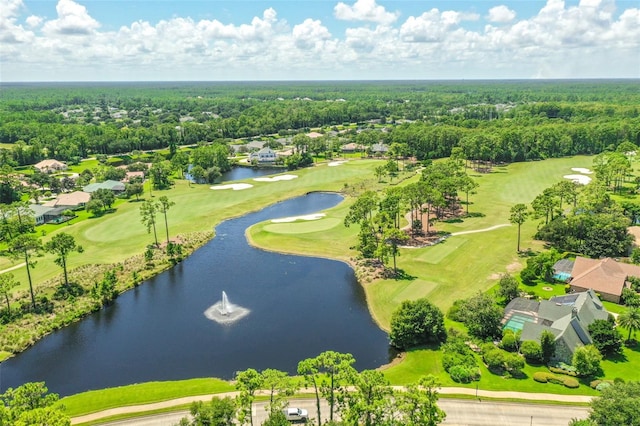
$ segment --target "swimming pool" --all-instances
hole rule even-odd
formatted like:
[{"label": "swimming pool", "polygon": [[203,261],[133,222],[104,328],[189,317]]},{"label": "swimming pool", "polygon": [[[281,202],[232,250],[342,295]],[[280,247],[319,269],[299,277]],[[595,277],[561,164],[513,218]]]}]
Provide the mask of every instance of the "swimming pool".
[{"label": "swimming pool", "polygon": [[535,319],[528,317],[516,314],[515,314],[509,318],[506,323],[503,329],[509,329],[515,332],[520,331],[523,329],[525,323],[528,322],[535,323]]}]

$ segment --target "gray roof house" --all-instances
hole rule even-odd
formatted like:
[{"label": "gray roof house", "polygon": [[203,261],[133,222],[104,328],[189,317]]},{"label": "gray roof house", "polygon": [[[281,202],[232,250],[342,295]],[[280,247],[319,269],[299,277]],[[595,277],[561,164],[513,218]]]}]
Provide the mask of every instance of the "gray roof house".
[{"label": "gray roof house", "polygon": [[99,189],[107,189],[117,193],[117,192],[121,192],[125,191],[125,185],[124,183],[112,180],[108,180],[103,182],[90,184],[84,187],[83,188],[83,192],[90,193],[97,191]]},{"label": "gray roof house", "polygon": [[36,225],[40,225],[45,223],[45,215],[50,211],[54,209],[54,207],[45,206],[36,204],[30,204],[29,209],[33,212]]},{"label": "gray roof house", "polygon": [[555,360],[570,363],[576,348],[593,343],[587,327],[596,320],[606,320],[609,314],[596,294],[592,289],[582,292],[553,297],[548,300],[536,301],[523,298],[517,298],[511,301],[505,308],[504,327],[517,331],[521,331],[521,341],[531,340],[539,342],[541,333],[546,329],[555,335],[556,347]]}]

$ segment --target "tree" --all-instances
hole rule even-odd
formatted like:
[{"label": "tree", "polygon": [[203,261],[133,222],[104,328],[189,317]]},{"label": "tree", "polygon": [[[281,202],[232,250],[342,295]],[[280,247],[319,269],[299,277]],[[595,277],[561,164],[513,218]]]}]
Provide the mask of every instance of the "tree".
[{"label": "tree", "polygon": [[158,242],[156,228],[156,216],[158,207],[156,202],[152,200],[147,200],[143,202],[140,208],[141,221],[146,227],[149,234],[153,228],[153,230],[155,245],[158,246]]},{"label": "tree", "polygon": [[620,382],[602,390],[600,396],[593,398],[591,402],[591,411],[588,419],[593,421],[598,425],[607,426],[630,425],[636,425],[640,424],[640,382],[636,381],[631,381],[627,382]]},{"label": "tree", "polygon": [[381,371],[373,370],[365,370],[358,374],[354,369],[352,378],[353,386],[351,390],[341,395],[341,404],[345,407],[341,410],[342,418],[348,424],[354,424],[368,426],[372,426],[385,424],[386,417],[393,415],[389,411],[388,399],[394,394],[389,382]]},{"label": "tree", "polygon": [[73,252],[81,253],[84,249],[82,247],[76,244],[74,237],[69,234],[62,232],[61,233],[54,235],[51,240],[46,243],[44,247],[46,251],[56,255],[55,263],[63,268],[64,276],[64,282],[66,287],[69,287],[67,268],[67,257]]},{"label": "tree", "polygon": [[299,362],[297,369],[298,374],[303,376],[305,381],[305,387],[311,385],[313,386],[316,401],[316,405],[318,426],[322,426],[321,415],[321,410],[319,382],[320,378],[319,366],[317,360],[314,358],[309,358]]},{"label": "tree", "polygon": [[340,353],[333,351],[324,351],[316,359],[319,372],[323,373],[321,377],[319,389],[321,394],[329,402],[329,420],[331,423],[334,419],[335,406],[337,401],[336,396],[336,392],[342,390],[342,382],[349,377],[352,368],[351,366],[355,361],[352,355],[347,353]]},{"label": "tree", "polygon": [[283,409],[286,405],[286,399],[294,394],[298,389],[297,383],[285,372],[273,369],[267,369],[261,372],[262,380],[262,386],[269,391],[269,403],[266,408],[270,413],[271,416]]},{"label": "tree", "polygon": [[579,375],[584,376],[590,376],[596,374],[600,367],[600,363],[602,360],[602,355],[594,345],[586,345],[576,349],[573,355],[572,364],[577,370]]},{"label": "tree", "polygon": [[437,390],[440,386],[438,380],[431,374],[420,379],[417,385],[412,383],[406,387],[406,390],[398,395],[397,408],[402,417],[402,424],[406,426],[434,426],[444,421],[446,414],[437,406],[438,394]]},{"label": "tree", "polygon": [[429,302],[425,297],[414,301],[405,301],[392,313],[391,322],[390,341],[392,346],[402,350],[421,345],[432,343],[440,343],[445,341],[447,336],[444,324],[444,318],[442,313],[439,308]]},{"label": "tree", "polygon": [[91,200],[98,200],[102,202],[106,209],[110,209],[115,201],[115,197],[114,192],[110,190],[105,188],[101,188],[91,193]]},{"label": "tree", "polygon": [[91,199],[85,206],[85,210],[95,216],[99,216],[104,212],[104,208],[105,208],[104,204],[101,200],[97,199]]},{"label": "tree", "polygon": [[149,171],[149,176],[150,176],[152,185],[154,189],[165,189],[169,188],[172,184],[171,177],[171,167],[163,161],[158,162],[154,162],[151,167]]},{"label": "tree", "polygon": [[167,212],[171,206],[175,205],[175,202],[171,201],[165,196],[161,196],[158,201],[157,205],[161,212],[163,213],[164,217],[166,231],[166,235],[167,243],[168,245],[170,243],[167,217]]},{"label": "tree", "polygon": [[135,196],[138,201],[140,196],[144,193],[144,187],[142,183],[129,183],[125,185],[125,192],[126,196],[130,198],[130,197]]},{"label": "tree", "polygon": [[615,327],[615,322],[607,320],[596,320],[588,326],[588,330],[594,345],[600,352],[604,356],[622,352],[622,339],[619,332]]},{"label": "tree", "polygon": [[267,419],[262,424],[262,426],[290,426],[290,423],[285,415],[282,411],[275,411],[270,413]]},{"label": "tree", "polygon": [[250,368],[248,369],[237,373],[236,378],[236,389],[240,392],[237,398],[237,404],[239,408],[239,419],[242,424],[245,424],[247,416],[250,419],[249,424],[253,426],[252,405],[255,398],[255,393],[262,386],[263,378],[255,369]]},{"label": "tree", "polygon": [[502,274],[499,281],[497,290],[496,295],[504,299],[504,303],[507,304],[514,299],[520,295],[519,284],[517,280],[509,274]]},{"label": "tree", "polygon": [[503,309],[496,304],[495,300],[491,295],[483,293],[477,293],[476,295],[464,301],[460,308],[459,315],[471,335],[483,340],[499,338],[501,335],[502,326],[501,322],[503,315]]},{"label": "tree", "polygon": [[634,335],[636,331],[640,329],[640,307],[631,307],[620,314],[617,319],[618,323],[620,326],[629,330],[627,342],[631,340],[632,332]]},{"label": "tree", "polygon": [[380,182],[383,177],[387,174],[387,167],[384,165],[380,165],[376,167],[375,166],[374,173],[377,177],[377,181]]},{"label": "tree", "polygon": [[193,402],[190,408],[190,412],[192,417],[191,421],[186,417],[182,419],[180,425],[189,426],[231,426],[235,424],[235,420],[236,406],[234,400],[229,397],[221,398],[213,397],[209,404],[206,404],[201,401]]},{"label": "tree", "polygon": [[42,249],[42,244],[39,238],[31,234],[22,234],[24,235],[19,235],[9,243],[9,251],[11,256],[15,258],[23,257],[25,263],[33,310],[36,310],[36,304],[31,274],[30,270],[35,266],[35,262],[31,262],[31,257]]},{"label": "tree", "polygon": [[30,382],[16,388],[9,388],[4,394],[0,395],[0,407],[4,408],[4,412],[0,412],[0,419],[0,424],[14,425],[19,426],[37,425],[58,426],[67,426],[71,424],[69,417],[64,414],[62,405],[57,404],[59,399],[58,395],[53,393],[49,393],[47,388],[43,382]]},{"label": "tree", "polygon": [[9,297],[11,293],[11,290],[19,285],[19,283],[14,277],[13,273],[5,273],[0,276],[0,295],[4,295],[6,302],[8,315],[11,316],[11,309]]},{"label": "tree", "polygon": [[543,361],[543,355],[541,345],[537,342],[532,340],[528,340],[522,342],[520,346],[520,352],[525,358],[529,363],[539,363]]},{"label": "tree", "polygon": [[543,330],[540,336],[540,345],[542,353],[542,361],[546,364],[548,364],[555,354],[556,345],[555,336],[553,333],[548,330]]},{"label": "tree", "polygon": [[510,211],[510,217],[509,219],[512,224],[517,224],[518,226],[517,247],[517,251],[520,252],[520,248],[521,226],[526,220],[528,216],[527,208],[525,204],[520,203],[513,206]]}]

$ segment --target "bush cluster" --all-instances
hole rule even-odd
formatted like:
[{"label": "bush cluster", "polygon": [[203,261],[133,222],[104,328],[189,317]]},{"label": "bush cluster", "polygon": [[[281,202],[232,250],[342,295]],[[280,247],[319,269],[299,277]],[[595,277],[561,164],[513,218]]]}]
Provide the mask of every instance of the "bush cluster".
[{"label": "bush cluster", "polygon": [[466,343],[464,335],[457,335],[450,331],[450,335],[447,343],[442,346],[443,355],[442,362],[445,370],[455,382],[462,383],[468,383],[472,381],[480,380],[480,373],[476,356]]},{"label": "bush cluster", "polygon": [[579,383],[577,379],[573,377],[558,375],[548,372],[536,372],[533,376],[534,381],[541,383],[550,383],[563,385],[568,388],[574,389],[579,387]]}]

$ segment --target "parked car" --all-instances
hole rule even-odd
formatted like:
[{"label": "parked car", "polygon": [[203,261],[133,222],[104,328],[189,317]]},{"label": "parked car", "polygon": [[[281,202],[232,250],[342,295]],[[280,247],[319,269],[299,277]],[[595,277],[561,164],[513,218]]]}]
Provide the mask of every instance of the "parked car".
[{"label": "parked car", "polygon": [[292,407],[283,410],[284,413],[287,420],[291,422],[308,422],[308,410]]}]

